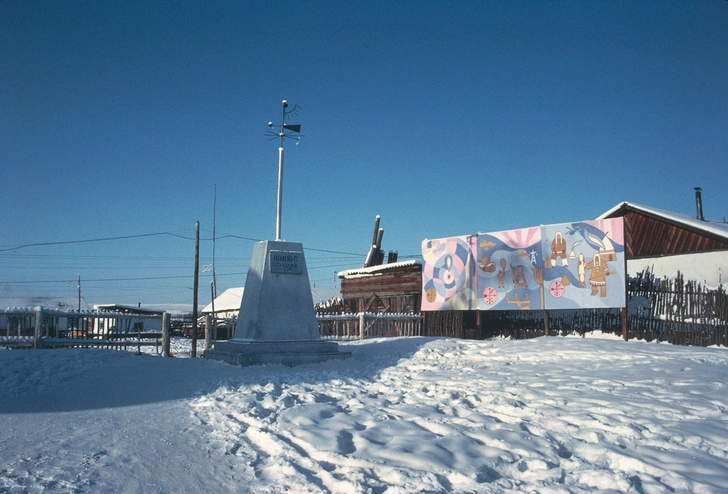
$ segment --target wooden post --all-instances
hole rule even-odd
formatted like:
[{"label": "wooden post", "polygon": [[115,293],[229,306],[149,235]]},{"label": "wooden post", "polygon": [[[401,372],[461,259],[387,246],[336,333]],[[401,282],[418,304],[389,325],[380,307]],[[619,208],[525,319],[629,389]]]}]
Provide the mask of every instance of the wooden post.
[{"label": "wooden post", "polygon": [[625,276],[624,274],[625,306],[621,310],[621,314],[622,336],[623,340],[628,341],[628,310],[629,288],[629,275],[626,271],[626,258],[625,260]]},{"label": "wooden post", "polygon": [[171,353],[170,348],[171,344],[170,337],[170,313],[164,312],[162,316],[162,356],[167,357],[171,357]]},{"label": "wooden post", "polygon": [[365,336],[365,312],[361,312],[357,315],[359,316],[359,340],[363,340]]},{"label": "wooden post", "polygon": [[545,336],[550,336],[549,319],[549,312],[548,310],[544,310],[544,324]]},{"label": "wooden post", "polygon": [[198,300],[199,266],[199,220],[196,224],[195,251],[194,272],[193,297],[192,330],[192,338],[191,357],[196,357],[197,337],[197,332],[198,324],[197,320]]},{"label": "wooden post", "polygon": [[137,323],[137,355],[141,355],[142,354],[141,349],[141,328]]},{"label": "wooden post", "polygon": [[35,308],[35,326],[33,346],[34,350],[38,348],[39,339],[41,335],[42,329],[43,311],[42,307],[39,306]]},{"label": "wooden post", "polygon": [[207,314],[205,318],[205,351],[209,350],[211,347],[212,333],[213,329],[212,324],[212,314]]}]

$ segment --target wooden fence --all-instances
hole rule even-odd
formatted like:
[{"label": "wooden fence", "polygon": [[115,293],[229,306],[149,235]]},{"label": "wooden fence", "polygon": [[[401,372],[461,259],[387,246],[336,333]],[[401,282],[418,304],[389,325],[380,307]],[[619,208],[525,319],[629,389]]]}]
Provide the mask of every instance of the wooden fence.
[{"label": "wooden fence", "polygon": [[[710,288],[694,281],[686,281],[680,273],[674,279],[658,278],[648,272],[642,272],[628,279],[627,294],[627,339],[636,339],[664,341],[675,344],[700,346],[719,345],[728,346],[728,296],[724,287]],[[477,322],[464,320],[461,333],[453,336],[468,338],[470,334],[476,334],[475,338],[506,337],[517,339],[531,338],[545,335],[545,311],[481,311],[477,317]],[[622,320],[621,309],[585,309],[581,310],[552,310],[548,312],[549,335],[581,334],[597,330],[622,336]],[[442,333],[453,333],[449,330]]]},{"label": "wooden fence", "polygon": [[336,339],[340,340],[403,336],[422,336],[422,315],[410,313],[377,313],[361,312],[356,314],[351,313],[339,314],[318,314],[317,318],[320,336],[325,339]]},{"label": "wooden fence", "polygon": [[722,284],[715,288],[709,288],[693,280],[685,281],[680,272],[674,279],[658,278],[647,271],[629,279],[628,290],[631,304],[635,306],[635,310],[630,310],[628,316],[629,336],[649,340],[667,341],[675,344],[701,346],[717,345],[728,346],[728,295]]}]

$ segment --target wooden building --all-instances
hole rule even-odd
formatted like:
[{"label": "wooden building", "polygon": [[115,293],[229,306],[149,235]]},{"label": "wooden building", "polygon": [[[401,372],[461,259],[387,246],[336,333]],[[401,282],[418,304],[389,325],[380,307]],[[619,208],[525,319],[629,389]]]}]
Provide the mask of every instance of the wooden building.
[{"label": "wooden building", "polygon": [[697,253],[724,250],[728,250],[728,223],[723,223],[690,217],[690,216],[638,205],[633,203],[623,202],[603,214],[599,219],[624,217],[625,247],[628,259]]},{"label": "wooden building", "polygon": [[628,275],[633,276],[647,269],[656,276],[674,278],[678,272],[687,280],[693,280],[715,287],[728,280],[728,223],[702,219],[702,207],[698,205],[696,217],[627,202],[623,202],[601,215],[599,219],[624,217],[624,233]]},{"label": "wooden building", "polygon": [[382,313],[419,313],[422,288],[422,264],[415,260],[409,260],[338,272],[338,276],[341,281],[341,294],[344,305],[344,312],[351,313],[367,312]]}]

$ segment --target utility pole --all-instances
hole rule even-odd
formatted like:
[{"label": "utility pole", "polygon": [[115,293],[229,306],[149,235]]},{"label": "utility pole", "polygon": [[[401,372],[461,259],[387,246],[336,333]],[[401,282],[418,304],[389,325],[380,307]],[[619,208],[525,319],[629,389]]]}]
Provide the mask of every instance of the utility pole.
[{"label": "utility pole", "polygon": [[81,312],[81,278],[79,274],[78,279],[78,283],[77,287],[78,291],[78,312]]},{"label": "utility pole", "polygon": [[191,357],[196,357],[197,337],[197,329],[198,323],[197,319],[198,303],[199,266],[199,249],[200,227],[199,220],[196,223],[195,248],[194,277],[193,294],[192,330],[192,340]]},{"label": "utility pole", "polygon": [[212,249],[212,280],[211,284],[212,292],[211,290],[212,302],[212,311],[213,321],[215,321],[216,313],[215,309],[216,287],[215,255],[216,235],[216,183],[214,186],[213,217],[213,226]]}]

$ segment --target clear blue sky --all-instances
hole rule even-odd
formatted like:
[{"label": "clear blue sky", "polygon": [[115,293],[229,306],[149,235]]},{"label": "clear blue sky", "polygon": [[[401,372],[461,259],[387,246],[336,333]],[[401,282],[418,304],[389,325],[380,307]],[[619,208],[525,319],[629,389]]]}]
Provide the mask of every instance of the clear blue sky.
[{"label": "clear blue sky", "polygon": [[[212,263],[213,191],[217,184],[216,263],[218,290],[243,285],[254,239],[274,239],[278,142],[265,136],[268,121],[280,123],[281,99],[303,107],[289,122],[302,124],[302,142],[286,144],[282,238],[305,245],[310,277],[319,286],[334,286],[334,271],[361,266],[368,251],[375,215],[382,215],[385,251],[398,250],[401,258],[419,255],[422,239],[592,219],[624,200],[694,215],[694,186],[702,186],[705,217],[720,220],[728,214],[728,4],[725,0],[633,1],[322,2],[65,1],[59,2],[0,0],[0,295],[75,296],[78,275],[88,303],[192,303],[195,221],[201,221],[201,265]],[[209,302],[210,272],[200,273],[200,305]],[[23,246],[132,236],[95,242]]]}]

